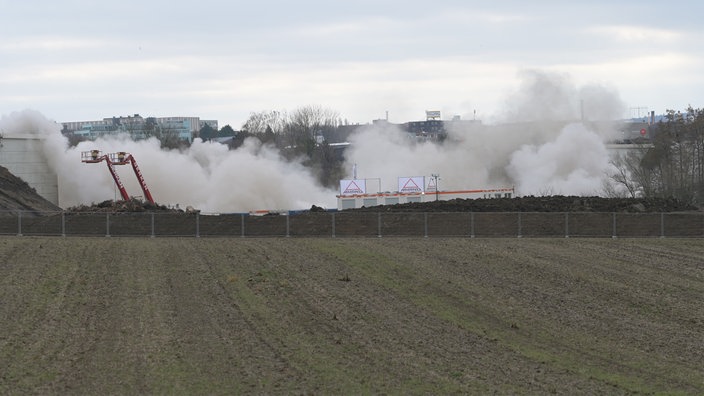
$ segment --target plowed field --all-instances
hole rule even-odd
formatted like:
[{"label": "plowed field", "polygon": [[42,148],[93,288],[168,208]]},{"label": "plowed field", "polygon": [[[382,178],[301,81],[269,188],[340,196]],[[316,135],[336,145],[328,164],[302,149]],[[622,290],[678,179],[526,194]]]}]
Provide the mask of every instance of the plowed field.
[{"label": "plowed field", "polygon": [[0,393],[5,394],[443,394],[453,393],[545,394],[704,393],[704,245],[701,239],[378,238],[127,238],[2,237],[0,245]]}]

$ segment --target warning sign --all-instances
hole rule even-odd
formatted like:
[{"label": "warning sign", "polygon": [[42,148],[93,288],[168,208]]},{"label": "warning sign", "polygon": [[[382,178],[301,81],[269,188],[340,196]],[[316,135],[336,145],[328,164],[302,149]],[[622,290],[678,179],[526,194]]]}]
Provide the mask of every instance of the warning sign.
[{"label": "warning sign", "polygon": [[349,180],[340,180],[340,191],[341,191],[340,195],[347,195],[366,194],[366,179],[353,179]]},{"label": "warning sign", "polygon": [[417,176],[415,177],[402,177],[398,178],[398,191],[401,193],[423,193],[424,180],[424,176]]},{"label": "warning sign", "polygon": [[437,190],[436,177],[435,179],[434,177],[429,179],[429,182],[426,189],[426,192],[436,192]]}]

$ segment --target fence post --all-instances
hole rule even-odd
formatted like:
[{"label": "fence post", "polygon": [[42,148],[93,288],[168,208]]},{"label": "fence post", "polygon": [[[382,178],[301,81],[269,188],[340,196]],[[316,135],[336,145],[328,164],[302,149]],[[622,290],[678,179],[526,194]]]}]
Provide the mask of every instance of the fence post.
[{"label": "fence post", "polygon": [[22,236],[22,224],[21,220],[22,216],[22,211],[18,211],[18,229],[17,236]]},{"label": "fence post", "polygon": [[569,238],[569,212],[565,212],[565,238]]},{"label": "fence post", "polygon": [[381,216],[381,212],[378,212],[378,237],[381,238],[382,236],[382,225]]},{"label": "fence post", "polygon": [[110,237],[110,212],[106,213],[106,237]]},{"label": "fence post", "polygon": [[616,228],[617,226],[616,214],[614,211],[612,214],[613,221],[612,230],[612,237],[613,239],[617,238]]},{"label": "fence post", "polygon": [[155,215],[153,211],[151,214],[151,237],[154,238],[155,236]]},{"label": "fence post", "polygon": [[660,222],[661,233],[660,238],[665,238],[665,234],[664,217],[664,212],[662,212],[660,213],[661,217]]},{"label": "fence post", "polygon": [[424,212],[424,237],[427,238],[428,236],[428,213],[426,212]]},{"label": "fence post", "polygon": [[286,215],[286,237],[290,237],[290,211],[288,215]]},{"label": "fence post", "polygon": [[522,212],[518,212],[517,217],[518,215],[518,231],[517,238],[522,238],[522,215],[521,217]]},{"label": "fence post", "polygon": [[61,224],[62,236],[64,237],[66,236],[65,227],[65,212],[62,211],[61,216]]},{"label": "fence post", "polygon": [[196,212],[196,238],[198,238],[200,237],[199,220],[199,214],[200,213]]},{"label": "fence post", "polygon": [[335,213],[333,212],[331,212],[332,222],[332,238],[334,238],[336,237],[335,228]]},{"label": "fence post", "polygon": [[470,238],[474,238],[475,236],[475,225],[474,212],[470,212]]}]

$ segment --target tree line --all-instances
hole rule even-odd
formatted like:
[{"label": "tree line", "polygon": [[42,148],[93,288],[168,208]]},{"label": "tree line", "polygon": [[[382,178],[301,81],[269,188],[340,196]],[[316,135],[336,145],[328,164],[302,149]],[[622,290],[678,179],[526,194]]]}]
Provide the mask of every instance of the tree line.
[{"label": "tree line", "polygon": [[302,160],[302,164],[310,169],[322,185],[328,187],[335,187],[344,174],[342,157],[336,154],[328,142],[340,140],[336,138],[343,121],[336,111],[319,106],[307,105],[296,109],[290,113],[275,110],[269,111],[253,112],[242,126],[240,130],[236,132],[228,125],[217,131],[207,126],[200,131],[200,137],[206,140],[215,137],[232,137],[229,144],[230,149],[236,149],[243,145],[247,138],[256,138],[262,143],[276,148],[286,160]]},{"label": "tree line", "polygon": [[617,171],[612,175],[612,179],[618,184],[624,187],[630,196],[635,197],[673,198],[696,205],[704,204],[704,110],[689,107],[684,113],[668,109],[663,120],[653,125],[650,131],[651,137],[650,141],[640,143],[637,149],[613,161]]}]

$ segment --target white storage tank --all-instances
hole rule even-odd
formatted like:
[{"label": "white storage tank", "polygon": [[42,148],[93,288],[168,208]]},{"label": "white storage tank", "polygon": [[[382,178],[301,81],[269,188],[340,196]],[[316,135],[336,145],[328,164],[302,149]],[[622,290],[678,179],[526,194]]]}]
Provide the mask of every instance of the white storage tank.
[{"label": "white storage tank", "polygon": [[43,142],[42,138],[36,135],[30,134],[12,134],[12,135],[0,137],[0,165],[8,169],[11,173],[25,181],[30,187],[34,188],[39,195],[58,206],[58,180],[57,175],[49,166],[43,154],[42,146]]}]

